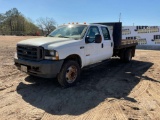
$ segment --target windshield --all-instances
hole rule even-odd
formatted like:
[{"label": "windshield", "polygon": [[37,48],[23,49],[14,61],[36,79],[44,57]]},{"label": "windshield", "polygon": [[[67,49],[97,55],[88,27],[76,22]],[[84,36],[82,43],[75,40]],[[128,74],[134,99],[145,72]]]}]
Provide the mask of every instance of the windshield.
[{"label": "windshield", "polygon": [[57,37],[68,38],[81,39],[84,35],[87,29],[87,25],[67,25],[69,26],[65,26],[58,28],[49,34],[48,36],[53,37]]}]

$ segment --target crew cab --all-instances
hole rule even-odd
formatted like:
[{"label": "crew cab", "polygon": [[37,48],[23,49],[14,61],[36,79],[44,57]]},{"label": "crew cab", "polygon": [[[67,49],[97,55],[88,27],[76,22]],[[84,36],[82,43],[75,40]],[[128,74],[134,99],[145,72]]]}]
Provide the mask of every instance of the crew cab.
[{"label": "crew cab", "polygon": [[122,40],[122,22],[116,23],[103,23],[81,24],[73,24],[63,25],[59,27],[52,32],[46,37],[35,38],[21,41],[17,44],[17,52],[14,59],[16,65],[21,71],[25,72],[30,75],[37,76],[45,78],[53,78],[57,77],[58,82],[64,87],[68,87],[74,85],[80,78],[80,74],[81,68],[110,58],[116,56],[120,57],[121,60],[125,62],[129,62],[135,54],[135,49],[137,44],[137,40]]}]

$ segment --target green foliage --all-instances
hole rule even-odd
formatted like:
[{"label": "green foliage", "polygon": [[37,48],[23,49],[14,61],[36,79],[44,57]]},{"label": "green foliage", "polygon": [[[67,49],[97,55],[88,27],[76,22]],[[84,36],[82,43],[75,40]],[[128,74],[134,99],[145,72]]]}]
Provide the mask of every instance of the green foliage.
[{"label": "green foliage", "polygon": [[16,8],[14,8],[10,10],[3,14],[0,14],[0,34],[11,35],[36,35],[36,34],[39,30],[39,28],[30,21],[25,18]]}]

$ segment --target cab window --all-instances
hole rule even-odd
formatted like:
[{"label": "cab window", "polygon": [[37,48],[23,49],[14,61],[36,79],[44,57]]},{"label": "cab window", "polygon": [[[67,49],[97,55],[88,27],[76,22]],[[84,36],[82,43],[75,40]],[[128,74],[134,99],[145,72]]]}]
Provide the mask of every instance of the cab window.
[{"label": "cab window", "polygon": [[107,27],[101,27],[102,33],[105,41],[106,40],[111,40],[110,37],[109,31]]}]

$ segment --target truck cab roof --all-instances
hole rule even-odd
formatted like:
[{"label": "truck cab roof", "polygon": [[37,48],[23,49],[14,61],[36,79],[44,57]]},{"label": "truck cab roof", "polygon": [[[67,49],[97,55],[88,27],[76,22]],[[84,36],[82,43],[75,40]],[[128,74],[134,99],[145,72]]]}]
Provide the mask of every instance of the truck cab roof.
[{"label": "truck cab roof", "polygon": [[93,26],[91,25],[95,26],[93,25],[100,26],[105,26],[106,28],[107,25],[98,24],[92,23],[85,23],[87,24],[81,23],[77,23],[79,24],[65,24],[58,27],[60,27],[72,25],[82,25]]}]

